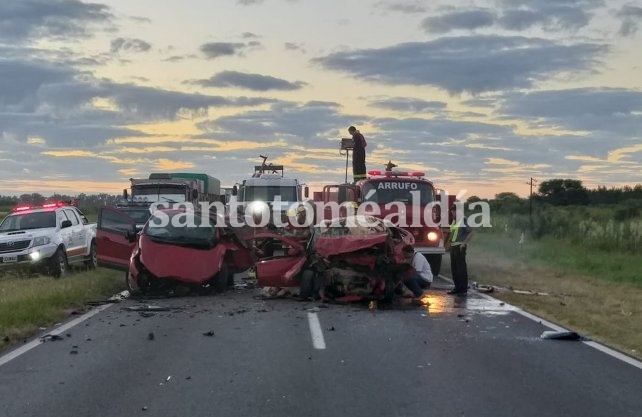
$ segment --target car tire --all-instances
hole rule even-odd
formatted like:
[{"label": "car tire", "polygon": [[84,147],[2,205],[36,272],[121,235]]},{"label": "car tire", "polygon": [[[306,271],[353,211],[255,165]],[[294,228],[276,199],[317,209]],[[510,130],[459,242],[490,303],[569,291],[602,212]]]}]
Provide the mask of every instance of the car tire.
[{"label": "car tire", "polygon": [[431,273],[432,271],[433,278],[435,278],[439,275],[441,267],[442,261],[442,255],[440,254],[425,254],[425,256],[431,268]]},{"label": "car tire", "polygon": [[301,277],[299,291],[299,296],[304,299],[308,299],[313,297],[315,280],[315,272],[309,269],[307,269],[302,272]]},{"label": "car tire", "polygon": [[84,261],[85,264],[87,268],[91,270],[94,269],[98,268],[97,249],[96,244],[94,240],[91,243],[89,256],[87,260]]},{"label": "car tire", "polygon": [[230,273],[227,264],[223,262],[219,271],[214,279],[214,287],[218,293],[222,293],[226,291],[228,286],[228,281]]},{"label": "car tire", "polygon": [[50,272],[51,276],[55,278],[59,278],[64,277],[67,271],[67,260],[65,252],[62,247],[59,247],[52,257],[50,259]]}]

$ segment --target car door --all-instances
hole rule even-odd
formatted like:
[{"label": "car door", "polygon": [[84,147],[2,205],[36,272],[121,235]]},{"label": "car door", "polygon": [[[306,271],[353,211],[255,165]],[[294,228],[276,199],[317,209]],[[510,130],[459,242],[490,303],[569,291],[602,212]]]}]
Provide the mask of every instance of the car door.
[{"label": "car door", "polygon": [[114,208],[103,207],[99,209],[98,217],[96,239],[96,245],[98,262],[99,266],[127,271],[129,267],[130,258],[137,241],[136,226],[136,222],[125,211]]},{"label": "car door", "polygon": [[70,246],[67,247],[67,253],[68,259],[74,257],[80,256],[85,254],[86,249],[84,243],[84,237],[82,233],[83,229],[83,226],[74,211],[70,209],[64,209],[64,212],[67,218],[71,221],[72,225],[69,227],[71,235],[71,239]]},{"label": "car door", "polygon": [[60,235],[61,241],[64,246],[67,253],[73,248],[74,244],[73,237],[72,228],[68,226],[63,228],[63,222],[70,221],[67,216],[64,212],[64,210],[56,210],[56,218],[57,224],[60,229]]},{"label": "car door", "polygon": [[282,242],[282,246],[291,248],[280,256],[275,256],[263,259],[256,263],[256,276],[258,287],[298,287],[299,283],[296,278],[298,274],[302,269],[307,259],[306,252],[298,239],[285,237],[277,233],[268,232],[264,232],[249,236],[245,240],[252,241],[259,241],[267,239],[274,239]]}]

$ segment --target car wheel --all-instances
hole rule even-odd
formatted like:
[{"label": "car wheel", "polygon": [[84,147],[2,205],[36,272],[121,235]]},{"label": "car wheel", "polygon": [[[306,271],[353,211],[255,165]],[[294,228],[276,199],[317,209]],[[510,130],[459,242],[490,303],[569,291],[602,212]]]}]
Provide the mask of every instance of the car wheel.
[{"label": "car wheel", "polygon": [[96,244],[93,240],[90,247],[90,251],[88,259],[84,262],[87,268],[90,269],[96,269],[98,265],[97,252]]},{"label": "car wheel", "polygon": [[67,268],[67,260],[65,252],[62,248],[58,248],[50,260],[50,273],[52,277],[56,278],[60,278],[64,276],[66,272]]},{"label": "car wheel", "polygon": [[300,297],[304,299],[308,299],[313,296],[315,283],[315,273],[311,270],[307,269],[302,272],[301,277],[299,292]]},{"label": "car wheel", "polygon": [[435,278],[439,275],[441,267],[442,259],[442,255],[440,254],[425,254],[425,256],[431,268],[431,272],[432,272],[434,278]]},{"label": "car wheel", "polygon": [[221,293],[226,291],[228,284],[229,275],[230,275],[228,267],[226,263],[222,263],[220,270],[214,279],[214,286],[217,292]]}]

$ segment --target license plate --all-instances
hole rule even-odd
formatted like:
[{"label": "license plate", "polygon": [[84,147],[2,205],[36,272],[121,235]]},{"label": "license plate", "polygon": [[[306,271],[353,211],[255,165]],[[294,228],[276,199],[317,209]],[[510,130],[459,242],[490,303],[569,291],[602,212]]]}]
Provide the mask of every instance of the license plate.
[{"label": "license plate", "polygon": [[3,263],[12,263],[17,262],[18,258],[17,255],[11,255],[7,256],[3,256],[2,259]]}]

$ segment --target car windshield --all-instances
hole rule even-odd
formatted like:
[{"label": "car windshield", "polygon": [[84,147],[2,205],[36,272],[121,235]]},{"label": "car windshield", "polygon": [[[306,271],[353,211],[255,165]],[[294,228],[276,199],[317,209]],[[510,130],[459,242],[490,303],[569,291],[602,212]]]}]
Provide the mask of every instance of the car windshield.
[{"label": "car windshield", "polygon": [[404,204],[413,204],[413,193],[419,193],[419,204],[424,206],[434,201],[434,190],[431,184],[419,182],[395,181],[375,181],[365,184],[363,192],[364,202],[370,202],[380,204],[387,204],[393,202],[400,202]]},{"label": "car windshield", "polygon": [[278,195],[281,201],[297,201],[297,187],[293,186],[244,186],[243,201],[249,202],[250,201],[267,201],[265,202],[274,201]]},{"label": "car windshield", "polygon": [[209,226],[199,214],[189,213],[175,213],[157,212],[151,216],[145,228],[143,233],[153,240],[165,243],[203,248],[211,248],[215,243],[215,235],[214,222],[209,219]]},{"label": "car windshield", "polygon": [[54,211],[47,211],[45,212],[37,212],[16,214],[6,217],[0,225],[0,232],[48,228],[52,228],[56,227],[56,215]]}]

